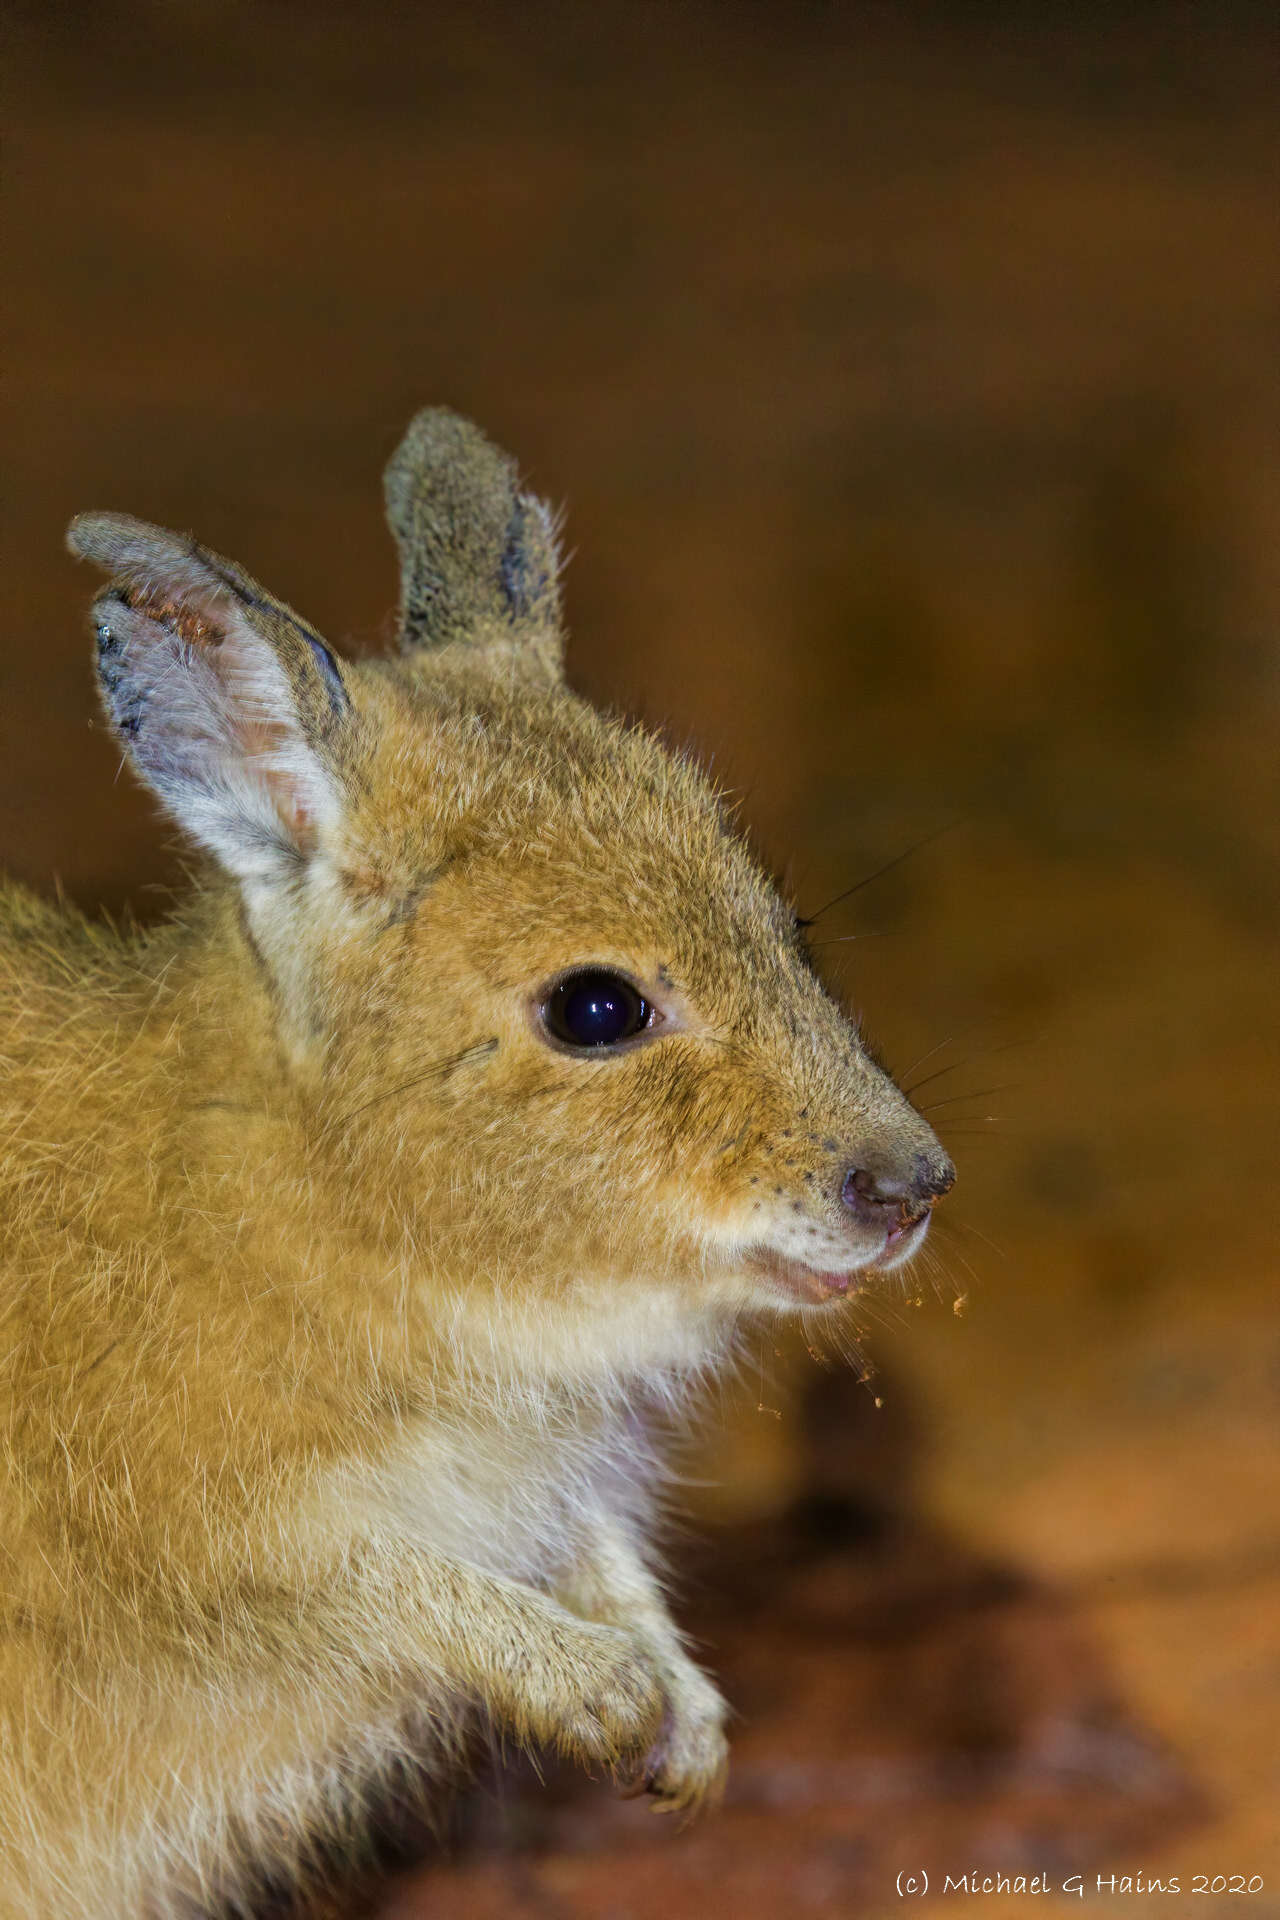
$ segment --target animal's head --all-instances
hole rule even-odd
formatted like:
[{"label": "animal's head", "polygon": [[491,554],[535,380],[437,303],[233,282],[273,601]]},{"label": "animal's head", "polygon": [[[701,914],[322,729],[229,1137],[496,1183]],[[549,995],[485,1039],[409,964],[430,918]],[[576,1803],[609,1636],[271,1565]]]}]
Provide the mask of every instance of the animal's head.
[{"label": "animal's head", "polygon": [[282,1051],[309,1122],[314,1158],[356,1212],[411,1248],[460,1304],[559,1300],[634,1337],[638,1316],[726,1320],[746,1309],[831,1303],[861,1274],[895,1265],[918,1248],[953,1170],[933,1133],[867,1051],[811,970],[794,919],[699,772],[644,733],[596,713],[563,685],[555,529],[546,505],[520,489],[512,462],[453,414],[419,414],[387,472],[388,508],[403,567],[402,645],[396,661],[340,662],[313,628],[233,566],[186,539],[109,514],[77,519],[69,544],[112,576],[93,608],[103,700],[133,764],[187,831],[239,885],[250,943],[280,1010]]}]

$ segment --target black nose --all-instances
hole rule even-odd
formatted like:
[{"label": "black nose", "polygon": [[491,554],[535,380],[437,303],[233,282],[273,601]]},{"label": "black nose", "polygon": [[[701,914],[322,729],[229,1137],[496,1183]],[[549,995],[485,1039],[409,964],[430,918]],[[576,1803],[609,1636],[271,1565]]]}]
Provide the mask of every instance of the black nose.
[{"label": "black nose", "polygon": [[842,1204],[864,1224],[875,1226],[884,1225],[890,1217],[905,1222],[919,1217],[954,1184],[954,1168],[946,1158],[917,1154],[909,1161],[899,1163],[883,1162],[851,1169],[844,1176],[841,1193]]}]

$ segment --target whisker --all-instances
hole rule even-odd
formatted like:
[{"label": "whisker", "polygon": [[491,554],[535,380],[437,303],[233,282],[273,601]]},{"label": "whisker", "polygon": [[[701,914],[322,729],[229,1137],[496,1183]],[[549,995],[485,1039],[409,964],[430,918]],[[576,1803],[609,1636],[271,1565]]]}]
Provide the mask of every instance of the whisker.
[{"label": "whisker", "polygon": [[[953,1036],[949,1036],[941,1042],[937,1043],[922,1054],[917,1056],[904,1070],[900,1078],[900,1084],[904,1083],[907,1076],[938,1052],[952,1044]],[[904,1091],[910,1090],[904,1086]]]},{"label": "whisker", "polygon": [[479,1043],[475,1043],[451,1055],[435,1061],[415,1076],[376,1095],[328,1123],[320,1132],[321,1138],[376,1106],[407,1092],[429,1081],[443,1078],[458,1067],[487,1057],[497,1049],[499,1042],[496,1036]]},{"label": "whisker", "polygon": [[[1019,1083],[1002,1083],[1001,1085],[954,1095],[932,1103],[928,1106],[918,1109],[921,1113],[926,1114],[967,1099],[977,1099],[991,1096],[1000,1092],[1016,1088]],[[996,1116],[983,1116],[989,1118]]]},{"label": "whisker", "polygon": [[973,1063],[971,1057],[939,1069],[909,1085],[903,1084],[902,1091],[910,1097],[918,1090],[945,1076]]},{"label": "whisker", "polygon": [[[919,1056],[897,1076],[900,1086],[909,1096],[921,1087],[967,1063],[963,1061],[938,1070],[924,1078],[908,1084],[909,1076],[935,1054],[949,1045],[970,1039],[981,1027],[971,1027],[958,1035],[950,1037]],[[1042,1036],[1038,1034],[1025,1038],[1020,1038],[1003,1042],[997,1045],[979,1047],[970,1060],[992,1057],[1008,1051],[1037,1045]]]},{"label": "whisker", "polygon": [[958,1261],[962,1265],[975,1287],[981,1288],[982,1283],[981,1278],[977,1270],[970,1261],[958,1248],[951,1246],[947,1250],[952,1258]]},{"label": "whisker", "polygon": [[1000,1246],[968,1221],[963,1219],[943,1217],[941,1224],[952,1230],[959,1229],[969,1233],[980,1240],[1003,1261],[1009,1257]]},{"label": "whisker", "polygon": [[898,937],[895,930],[877,930],[846,935],[807,943],[811,951],[835,944],[842,944],[854,941],[886,937]]},{"label": "whisker", "polygon": [[802,930],[814,924],[829,911],[917,853],[968,822],[962,819],[938,828],[886,862],[880,867],[834,897],[810,917],[796,916],[796,925]]}]

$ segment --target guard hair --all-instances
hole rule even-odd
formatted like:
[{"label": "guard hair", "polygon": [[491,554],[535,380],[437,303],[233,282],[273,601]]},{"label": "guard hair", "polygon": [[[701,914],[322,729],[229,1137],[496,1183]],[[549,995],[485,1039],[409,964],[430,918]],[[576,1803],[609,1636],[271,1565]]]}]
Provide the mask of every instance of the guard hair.
[{"label": "guard hair", "polygon": [[0,1645],[0,1914],[32,1920],[248,1914],[285,1889],[301,1911],[336,1863],[361,1858],[375,1807],[389,1795],[438,1814],[477,1736],[563,1751],[585,1767],[642,1784],[659,1808],[687,1812],[714,1801],[725,1775],[724,1705],[670,1620],[655,1542],[669,1472],[666,1438],[760,1319],[828,1315],[918,1245],[952,1172],[935,1138],[813,974],[793,917],[699,770],[643,731],[594,710],[565,687],[554,517],[470,423],[430,410],[416,418],[386,477],[403,588],[401,649],[390,660],[340,661],[307,620],[197,541],[109,513],[78,518],[69,544],[108,576],[91,615],[104,708],[126,758],[200,852],[204,864],[164,925],[112,928],[11,885],[0,890],[0,1317],[0,1433],[4,1630]]}]

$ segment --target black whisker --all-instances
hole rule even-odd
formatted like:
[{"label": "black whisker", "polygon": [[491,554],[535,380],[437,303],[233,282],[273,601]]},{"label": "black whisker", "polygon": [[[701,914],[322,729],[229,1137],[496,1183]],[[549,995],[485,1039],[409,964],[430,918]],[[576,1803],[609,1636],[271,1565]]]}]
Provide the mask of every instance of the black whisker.
[{"label": "black whisker", "polygon": [[[904,1092],[910,1096],[920,1088],[968,1063],[963,1061],[936,1071],[928,1076],[908,1085],[907,1076],[939,1050],[953,1042],[949,1039],[920,1056],[905,1070],[899,1080]],[[1035,1045],[1041,1036],[1035,1035],[1028,1039],[1017,1039],[1004,1042],[999,1045],[979,1048],[977,1054],[969,1059],[988,1058],[1014,1049]],[[955,1038],[961,1040],[966,1039],[979,1029],[971,1028]]]},{"label": "black whisker", "polygon": [[442,1079],[459,1066],[485,1058],[497,1049],[499,1042],[496,1036],[471,1045],[432,1063],[420,1073],[376,1095],[328,1123],[320,1132],[323,1137],[379,1104],[408,1092],[428,1081]]},{"label": "black whisker", "polygon": [[918,1109],[923,1115],[968,1099],[975,1099],[987,1097],[1016,1087],[1019,1083],[1003,1083],[998,1086],[974,1090],[954,1095],[932,1103],[928,1106]]},{"label": "black whisker", "polygon": [[880,867],[834,897],[812,915],[807,917],[796,916],[796,926],[802,930],[809,927],[838,904],[851,897],[915,854],[966,823],[963,819],[946,824],[935,830],[889,860]]},{"label": "black whisker", "polygon": [[937,1070],[910,1085],[902,1084],[902,1091],[910,1097],[921,1088],[929,1085],[939,1078],[944,1077],[966,1066],[973,1064],[972,1058],[967,1058]]},{"label": "black whisker", "polygon": [[900,1083],[905,1081],[906,1077],[918,1067],[937,1053],[952,1044],[954,1036],[949,1036],[941,1042],[936,1044],[914,1059],[903,1072]]}]

